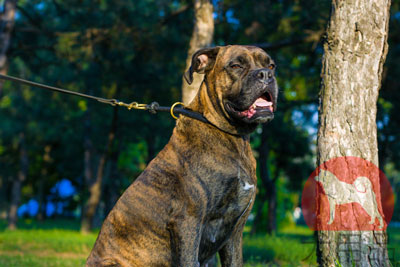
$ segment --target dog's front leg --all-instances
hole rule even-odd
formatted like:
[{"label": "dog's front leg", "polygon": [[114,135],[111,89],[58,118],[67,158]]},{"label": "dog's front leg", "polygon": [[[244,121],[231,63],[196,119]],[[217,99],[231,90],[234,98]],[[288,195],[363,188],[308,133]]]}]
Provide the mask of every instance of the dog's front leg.
[{"label": "dog's front leg", "polygon": [[180,217],[180,218],[173,221],[168,224],[168,229],[170,233],[171,237],[171,241],[172,259],[173,261],[172,266],[177,267],[199,267],[200,265],[198,259],[199,249],[201,234],[201,224],[197,217],[189,216]]},{"label": "dog's front leg", "polygon": [[220,258],[222,267],[236,267],[243,266],[242,249],[242,231],[240,230],[241,231],[236,231],[230,238],[223,248],[222,247],[219,251]]}]

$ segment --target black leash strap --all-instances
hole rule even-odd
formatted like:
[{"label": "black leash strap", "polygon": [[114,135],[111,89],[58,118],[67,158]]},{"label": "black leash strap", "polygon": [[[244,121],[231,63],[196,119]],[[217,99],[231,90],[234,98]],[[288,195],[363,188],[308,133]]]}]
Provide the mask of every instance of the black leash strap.
[{"label": "black leash strap", "polygon": [[[209,123],[209,121],[201,114],[188,109],[184,108],[183,103],[177,102],[170,107],[160,106],[157,102],[153,102],[150,104],[140,104],[137,102],[125,103],[116,99],[108,99],[89,95],[64,89],[46,85],[38,83],[15,77],[7,75],[0,74],[0,79],[11,81],[30,86],[53,91],[82,97],[95,100],[102,103],[108,104],[114,106],[124,106],[129,110],[133,109],[148,110],[151,114],[155,114],[159,111],[164,112],[169,112],[173,118],[177,119],[176,114],[181,114],[188,117],[201,121],[205,123]],[[183,107],[175,107],[180,104]]]}]

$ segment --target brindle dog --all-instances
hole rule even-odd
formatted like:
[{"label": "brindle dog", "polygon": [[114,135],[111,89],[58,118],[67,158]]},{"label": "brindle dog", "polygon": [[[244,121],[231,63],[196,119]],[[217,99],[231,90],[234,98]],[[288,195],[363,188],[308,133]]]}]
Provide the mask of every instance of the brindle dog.
[{"label": "brindle dog", "polygon": [[275,64],[268,54],[256,47],[235,45],[222,47],[208,48],[197,51],[193,56],[192,65],[184,76],[188,83],[192,82],[194,72],[205,73],[205,77],[197,95],[188,108],[204,115],[210,123],[206,123],[187,117],[182,116],[178,119],[170,141],[144,171],[123,194],[104,222],[93,249],[87,261],[87,266],[179,266],[186,267],[204,265],[218,251],[223,266],[242,266],[242,231],[254,202],[256,191],[256,162],[253,156],[248,135],[261,123],[267,122],[273,119],[277,104],[277,84],[274,76]]}]

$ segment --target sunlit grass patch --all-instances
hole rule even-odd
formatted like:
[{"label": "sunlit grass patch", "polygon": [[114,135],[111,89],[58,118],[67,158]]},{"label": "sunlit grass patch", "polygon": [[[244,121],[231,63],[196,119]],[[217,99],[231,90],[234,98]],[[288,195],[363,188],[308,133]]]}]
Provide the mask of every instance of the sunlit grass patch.
[{"label": "sunlit grass patch", "polygon": [[78,231],[64,230],[40,230],[29,230],[5,231],[0,233],[0,251],[13,251],[17,250],[21,252],[28,252],[45,250],[51,252],[65,252],[67,251],[73,253],[86,253],[92,246],[96,236],[94,234],[86,235],[81,235]]},{"label": "sunlit grass patch", "polygon": [[67,220],[50,220],[43,222],[38,222],[30,220],[22,220],[18,223],[19,229],[14,231],[6,230],[4,220],[0,224],[0,266],[57,266],[84,266],[85,261],[94,243],[96,237],[96,233],[85,235],[80,234],[79,230],[79,222]]},{"label": "sunlit grass patch", "polygon": [[60,266],[67,267],[84,266],[85,262],[85,258],[77,258],[79,259],[71,258],[63,258],[56,255],[51,255],[39,257],[39,256],[35,254],[17,255],[4,255],[0,254],[0,266],[14,267],[45,267],[49,266],[53,267]]},{"label": "sunlit grass patch", "polygon": [[315,242],[313,238],[311,230],[305,231],[299,228],[299,232],[291,231],[281,233],[272,236],[268,235],[261,235],[251,236],[245,235],[244,240],[243,255],[246,266],[266,266],[275,265],[296,266],[316,264],[315,247]]}]

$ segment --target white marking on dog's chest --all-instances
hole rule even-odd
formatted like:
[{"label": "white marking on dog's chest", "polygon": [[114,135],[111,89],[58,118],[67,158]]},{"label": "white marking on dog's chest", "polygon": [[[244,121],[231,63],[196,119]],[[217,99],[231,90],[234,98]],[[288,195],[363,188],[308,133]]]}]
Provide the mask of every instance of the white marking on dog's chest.
[{"label": "white marking on dog's chest", "polygon": [[[250,184],[247,182],[246,181],[243,187],[243,190],[247,191],[254,188],[254,185],[252,184]],[[238,179],[241,180],[241,170],[239,166],[238,173]]]},{"label": "white marking on dog's chest", "polygon": [[248,184],[250,183],[245,182],[245,184],[243,188],[243,189],[247,191],[248,190],[254,188],[254,185]]}]

